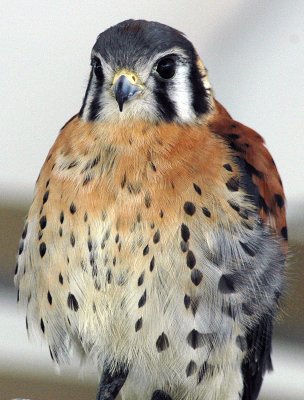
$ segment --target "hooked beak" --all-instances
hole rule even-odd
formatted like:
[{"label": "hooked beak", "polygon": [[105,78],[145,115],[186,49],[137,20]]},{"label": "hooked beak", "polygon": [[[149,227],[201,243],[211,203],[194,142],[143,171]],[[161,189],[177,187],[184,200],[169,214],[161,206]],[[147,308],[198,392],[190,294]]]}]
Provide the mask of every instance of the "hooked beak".
[{"label": "hooked beak", "polygon": [[123,110],[123,105],[126,101],[130,99],[136,94],[140,93],[143,89],[143,85],[139,83],[139,78],[135,74],[128,71],[121,71],[115,75],[113,82],[113,90],[117,103],[118,103],[120,112],[124,111]]}]

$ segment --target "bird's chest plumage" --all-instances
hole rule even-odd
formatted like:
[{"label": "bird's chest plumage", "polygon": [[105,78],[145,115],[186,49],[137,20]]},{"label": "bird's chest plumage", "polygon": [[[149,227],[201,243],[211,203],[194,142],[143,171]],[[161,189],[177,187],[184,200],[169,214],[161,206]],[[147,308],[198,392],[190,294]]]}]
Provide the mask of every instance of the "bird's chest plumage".
[{"label": "bird's chest plumage", "polygon": [[[94,140],[82,141],[83,126],[78,122],[73,128],[67,141],[59,137],[42,171],[19,251],[19,270],[16,279],[20,289],[20,297],[28,301],[28,330],[38,323],[49,344],[52,357],[59,361],[68,357],[71,342],[76,343],[88,354],[96,356],[100,365],[120,363],[130,366],[129,377],[123,389],[128,398],[137,398],[132,391],[132,382],[137,381],[136,394],[142,399],[149,390],[165,386],[174,375],[178,384],[177,399],[196,399],[203,394],[208,399],[221,399],[221,389],[228,399],[226,383],[230,382],[231,394],[241,390],[240,366],[246,350],[245,327],[253,323],[269,305],[270,297],[266,296],[265,262],[278,257],[277,244],[269,242],[266,249],[264,242],[268,233],[262,230],[255,216],[254,209],[240,186],[240,172],[223,143],[201,127],[184,132],[182,128],[169,126],[163,131],[142,129],[147,145],[138,150],[119,152],[121,144],[96,146]],[[134,136],[124,132],[124,146],[134,146]],[[68,144],[75,139],[74,147]]]}]

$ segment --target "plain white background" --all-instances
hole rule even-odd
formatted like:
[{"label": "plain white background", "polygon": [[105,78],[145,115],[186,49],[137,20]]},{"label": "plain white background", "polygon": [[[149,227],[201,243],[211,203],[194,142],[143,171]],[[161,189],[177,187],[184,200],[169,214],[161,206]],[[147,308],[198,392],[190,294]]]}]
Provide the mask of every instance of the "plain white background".
[{"label": "plain white background", "polygon": [[290,205],[303,197],[304,98],[303,68],[304,64],[304,2],[300,0],[287,1],[283,0],[254,1],[232,0],[227,1],[211,0],[140,1],[135,0],[121,1],[44,0],[12,1],[1,0],[0,34],[1,46],[0,69],[1,109],[0,130],[2,149],[0,159],[0,193],[5,201],[30,201],[36,177],[49,149],[62,125],[79,110],[84,93],[89,72],[89,59],[91,48],[98,34],[111,25],[128,18],[141,18],[163,22],[182,30],[195,45],[209,70],[211,81],[217,97],[235,118],[256,130],[263,135],[281,173]]}]

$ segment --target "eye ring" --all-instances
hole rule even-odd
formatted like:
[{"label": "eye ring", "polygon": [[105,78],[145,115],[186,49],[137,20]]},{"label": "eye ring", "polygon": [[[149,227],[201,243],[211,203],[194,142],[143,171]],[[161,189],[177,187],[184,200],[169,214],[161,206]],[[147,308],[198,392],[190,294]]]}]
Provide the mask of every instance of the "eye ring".
[{"label": "eye ring", "polygon": [[172,79],[174,76],[176,72],[176,61],[174,57],[172,56],[165,56],[159,60],[156,66],[156,71],[161,78],[167,80]]}]

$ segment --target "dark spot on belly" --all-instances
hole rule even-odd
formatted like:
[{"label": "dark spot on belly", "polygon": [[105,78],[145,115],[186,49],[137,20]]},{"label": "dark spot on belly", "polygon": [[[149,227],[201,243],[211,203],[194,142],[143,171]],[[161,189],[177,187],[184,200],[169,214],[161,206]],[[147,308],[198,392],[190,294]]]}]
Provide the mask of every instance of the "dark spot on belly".
[{"label": "dark spot on belly", "polygon": [[239,190],[239,181],[237,177],[234,177],[230,178],[226,183],[226,187],[227,185],[228,190],[234,192]]},{"label": "dark spot on belly", "polygon": [[155,245],[156,244],[160,241],[160,232],[161,231],[157,230],[154,235],[153,237],[153,241]]},{"label": "dark spot on belly", "polygon": [[196,364],[192,359],[187,366],[186,369],[186,376],[188,377],[192,375],[197,371],[197,366]]},{"label": "dark spot on belly", "polygon": [[203,207],[202,210],[204,215],[209,218],[211,217],[211,214],[207,207]]},{"label": "dark spot on belly", "polygon": [[67,303],[68,307],[72,310],[76,312],[78,311],[79,307],[78,301],[77,300],[75,296],[73,295],[75,294],[70,293],[68,294]]},{"label": "dark spot on belly", "polygon": [[169,341],[167,335],[163,332],[158,338],[156,342],[156,347],[159,353],[165,350],[169,347]]},{"label": "dark spot on belly", "polygon": [[193,269],[191,272],[191,280],[194,285],[197,286],[201,283],[203,276],[202,272],[197,269]]},{"label": "dark spot on belly", "polygon": [[202,194],[201,188],[197,185],[198,184],[193,183],[194,190],[200,195]]},{"label": "dark spot on belly", "polygon": [[187,225],[183,224],[181,226],[181,235],[182,239],[186,242],[189,240],[190,236],[190,231]]},{"label": "dark spot on belly", "polygon": [[146,289],[143,294],[139,300],[138,305],[139,308],[143,307],[145,305],[147,296],[146,293]]},{"label": "dark spot on belly", "polygon": [[142,317],[138,319],[135,324],[135,331],[138,332],[142,327]]},{"label": "dark spot on belly", "polygon": [[40,327],[43,333],[45,333],[45,327],[43,319],[41,317],[40,323]]},{"label": "dark spot on belly", "polygon": [[191,202],[188,201],[184,203],[184,210],[187,215],[193,216],[196,210],[196,209],[195,205]]},{"label": "dark spot on belly", "polygon": [[51,306],[52,304],[52,297],[50,292],[48,290],[47,297],[48,301]]},{"label": "dark spot on belly", "polygon": [[48,200],[49,195],[49,191],[48,190],[44,193],[43,200],[43,204],[45,204]]},{"label": "dark spot on belly", "polygon": [[231,165],[228,163],[224,164],[223,166],[227,171],[232,172],[233,171]]},{"label": "dark spot on belly", "polygon": [[43,258],[46,252],[46,246],[45,242],[41,242],[43,243],[40,243],[39,250],[41,258]]},{"label": "dark spot on belly", "polygon": [[187,266],[191,269],[193,269],[196,264],[196,259],[194,254],[190,249],[187,254],[186,259]]},{"label": "dark spot on belly", "polygon": [[234,282],[233,279],[233,275],[231,274],[224,274],[226,275],[222,275],[219,281],[218,287],[220,292],[226,294],[230,294],[235,292]]}]

